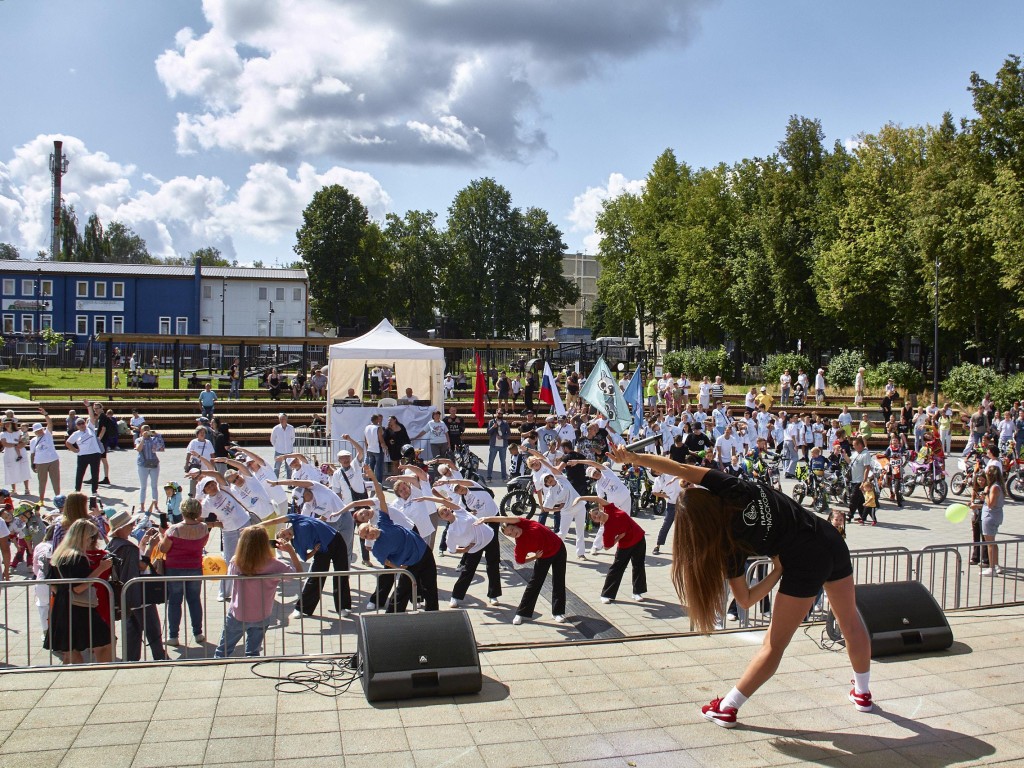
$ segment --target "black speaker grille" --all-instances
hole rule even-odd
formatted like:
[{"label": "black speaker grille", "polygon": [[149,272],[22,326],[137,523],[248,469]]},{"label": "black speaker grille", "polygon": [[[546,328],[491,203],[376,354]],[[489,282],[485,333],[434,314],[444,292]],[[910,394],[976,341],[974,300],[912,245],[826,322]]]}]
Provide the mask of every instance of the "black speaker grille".
[{"label": "black speaker grille", "polygon": [[453,667],[470,667],[479,665],[474,633],[465,611],[446,611],[411,614],[387,614],[366,616],[361,619],[361,650],[371,671],[377,673],[439,669]]},{"label": "black speaker grille", "polygon": [[948,626],[943,612],[926,588],[917,581],[870,585],[857,585],[856,596],[858,607],[871,634],[891,632],[904,633],[925,628]]}]

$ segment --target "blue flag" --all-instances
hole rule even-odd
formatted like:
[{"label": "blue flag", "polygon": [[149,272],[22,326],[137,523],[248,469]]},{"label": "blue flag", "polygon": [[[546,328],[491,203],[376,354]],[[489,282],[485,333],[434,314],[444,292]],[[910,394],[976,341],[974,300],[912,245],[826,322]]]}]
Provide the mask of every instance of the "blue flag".
[{"label": "blue flag", "polygon": [[635,438],[642,432],[645,423],[644,417],[643,391],[641,377],[641,371],[638,365],[623,394],[626,403],[632,410],[633,417],[632,421],[631,436]]},{"label": "blue flag", "polygon": [[591,405],[600,413],[607,418],[614,430],[623,435],[630,426],[632,418],[622,393],[610,369],[602,356],[597,362],[580,391],[580,397]]}]

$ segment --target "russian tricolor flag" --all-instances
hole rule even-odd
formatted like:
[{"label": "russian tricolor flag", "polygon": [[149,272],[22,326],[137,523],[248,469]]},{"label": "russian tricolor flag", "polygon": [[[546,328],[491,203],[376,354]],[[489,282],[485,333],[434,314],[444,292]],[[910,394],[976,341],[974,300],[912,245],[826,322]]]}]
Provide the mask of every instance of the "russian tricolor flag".
[{"label": "russian tricolor flag", "polygon": [[545,361],[539,396],[541,401],[553,407],[556,415],[561,416],[566,414],[565,408],[558,391],[557,384],[547,361]]}]

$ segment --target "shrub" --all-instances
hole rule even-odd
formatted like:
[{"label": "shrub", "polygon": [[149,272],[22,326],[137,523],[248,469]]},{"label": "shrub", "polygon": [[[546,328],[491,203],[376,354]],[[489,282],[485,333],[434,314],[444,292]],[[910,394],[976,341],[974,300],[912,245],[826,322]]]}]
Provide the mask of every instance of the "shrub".
[{"label": "shrub", "polygon": [[891,377],[899,390],[908,393],[917,393],[923,391],[925,384],[923,376],[918,370],[908,363],[904,362],[885,362],[868,368],[865,375],[865,382],[870,389],[881,390]]},{"label": "shrub", "polygon": [[995,391],[1001,383],[1000,379],[992,369],[969,363],[963,363],[951,369],[946,379],[942,383],[942,390],[947,399],[970,407],[979,403],[986,393]]},{"label": "shrub", "polygon": [[996,408],[1002,410],[1009,408],[1015,401],[1024,400],[1024,373],[1018,373],[1004,377],[1000,377],[997,383],[992,389],[992,398]]},{"label": "shrub", "polygon": [[810,360],[807,356],[796,353],[780,353],[766,357],[762,370],[765,382],[770,388],[776,388],[779,383],[779,378],[788,367],[794,383],[796,380],[798,370],[802,368],[813,381],[813,377],[811,373],[812,365]]},{"label": "shrub", "polygon": [[856,375],[859,367],[866,366],[866,361],[862,353],[852,350],[842,350],[832,357],[827,368],[827,383],[833,387],[850,387],[854,386]]},{"label": "shrub", "polygon": [[730,358],[724,347],[714,348],[693,347],[666,353],[663,357],[663,363],[666,369],[674,376],[678,376],[685,371],[692,380],[707,376],[712,379],[716,376],[722,376],[724,381],[731,364]]}]

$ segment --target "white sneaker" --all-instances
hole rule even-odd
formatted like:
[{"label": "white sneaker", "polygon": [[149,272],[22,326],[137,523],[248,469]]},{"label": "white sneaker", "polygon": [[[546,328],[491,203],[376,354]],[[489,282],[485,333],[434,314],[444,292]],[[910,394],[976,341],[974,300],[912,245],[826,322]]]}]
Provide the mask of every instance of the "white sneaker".
[{"label": "white sneaker", "polygon": [[454,598],[453,597],[450,601],[450,607],[454,609],[458,608],[460,605],[460,601]]},{"label": "white sneaker", "polygon": [[352,612],[348,609],[341,608],[338,612],[339,616],[342,618],[346,618],[350,616]]},{"label": "white sneaker", "polygon": [[590,551],[590,555],[592,556],[596,556],[598,554],[603,551],[602,548],[593,547]]},{"label": "white sneaker", "polygon": [[218,594],[217,599],[217,601],[223,603],[226,599],[225,595],[221,594]]},{"label": "white sneaker", "polygon": [[372,611],[376,610],[376,604],[372,601],[368,601],[366,604],[366,610],[371,611]]},{"label": "white sneaker", "polygon": [[523,622],[523,617],[517,614],[512,620],[512,624],[517,626],[522,624]]},{"label": "white sneaker", "polygon": [[205,642],[206,638],[202,632],[198,634],[194,635],[194,639],[197,644],[201,644]]},{"label": "white sneaker", "polygon": [[633,600],[637,602],[641,602],[644,601],[644,596],[641,594],[633,594]]},{"label": "white sneaker", "polygon": [[602,596],[600,599],[603,604],[608,604],[612,603],[612,598]]},{"label": "white sneaker", "polygon": [[986,568],[981,570],[981,575],[990,577],[995,576],[1000,574],[1000,570],[997,566],[993,568]]},{"label": "white sneaker", "polygon": [[302,618],[303,616],[302,612],[298,609],[296,609],[291,612],[290,617],[293,618]]},{"label": "white sneaker", "polygon": [[499,602],[498,598],[489,598],[488,602],[491,606],[495,606],[499,605]]},{"label": "white sneaker", "polygon": [[569,622],[567,616],[563,615],[557,615],[553,617],[555,622],[562,624]]}]

